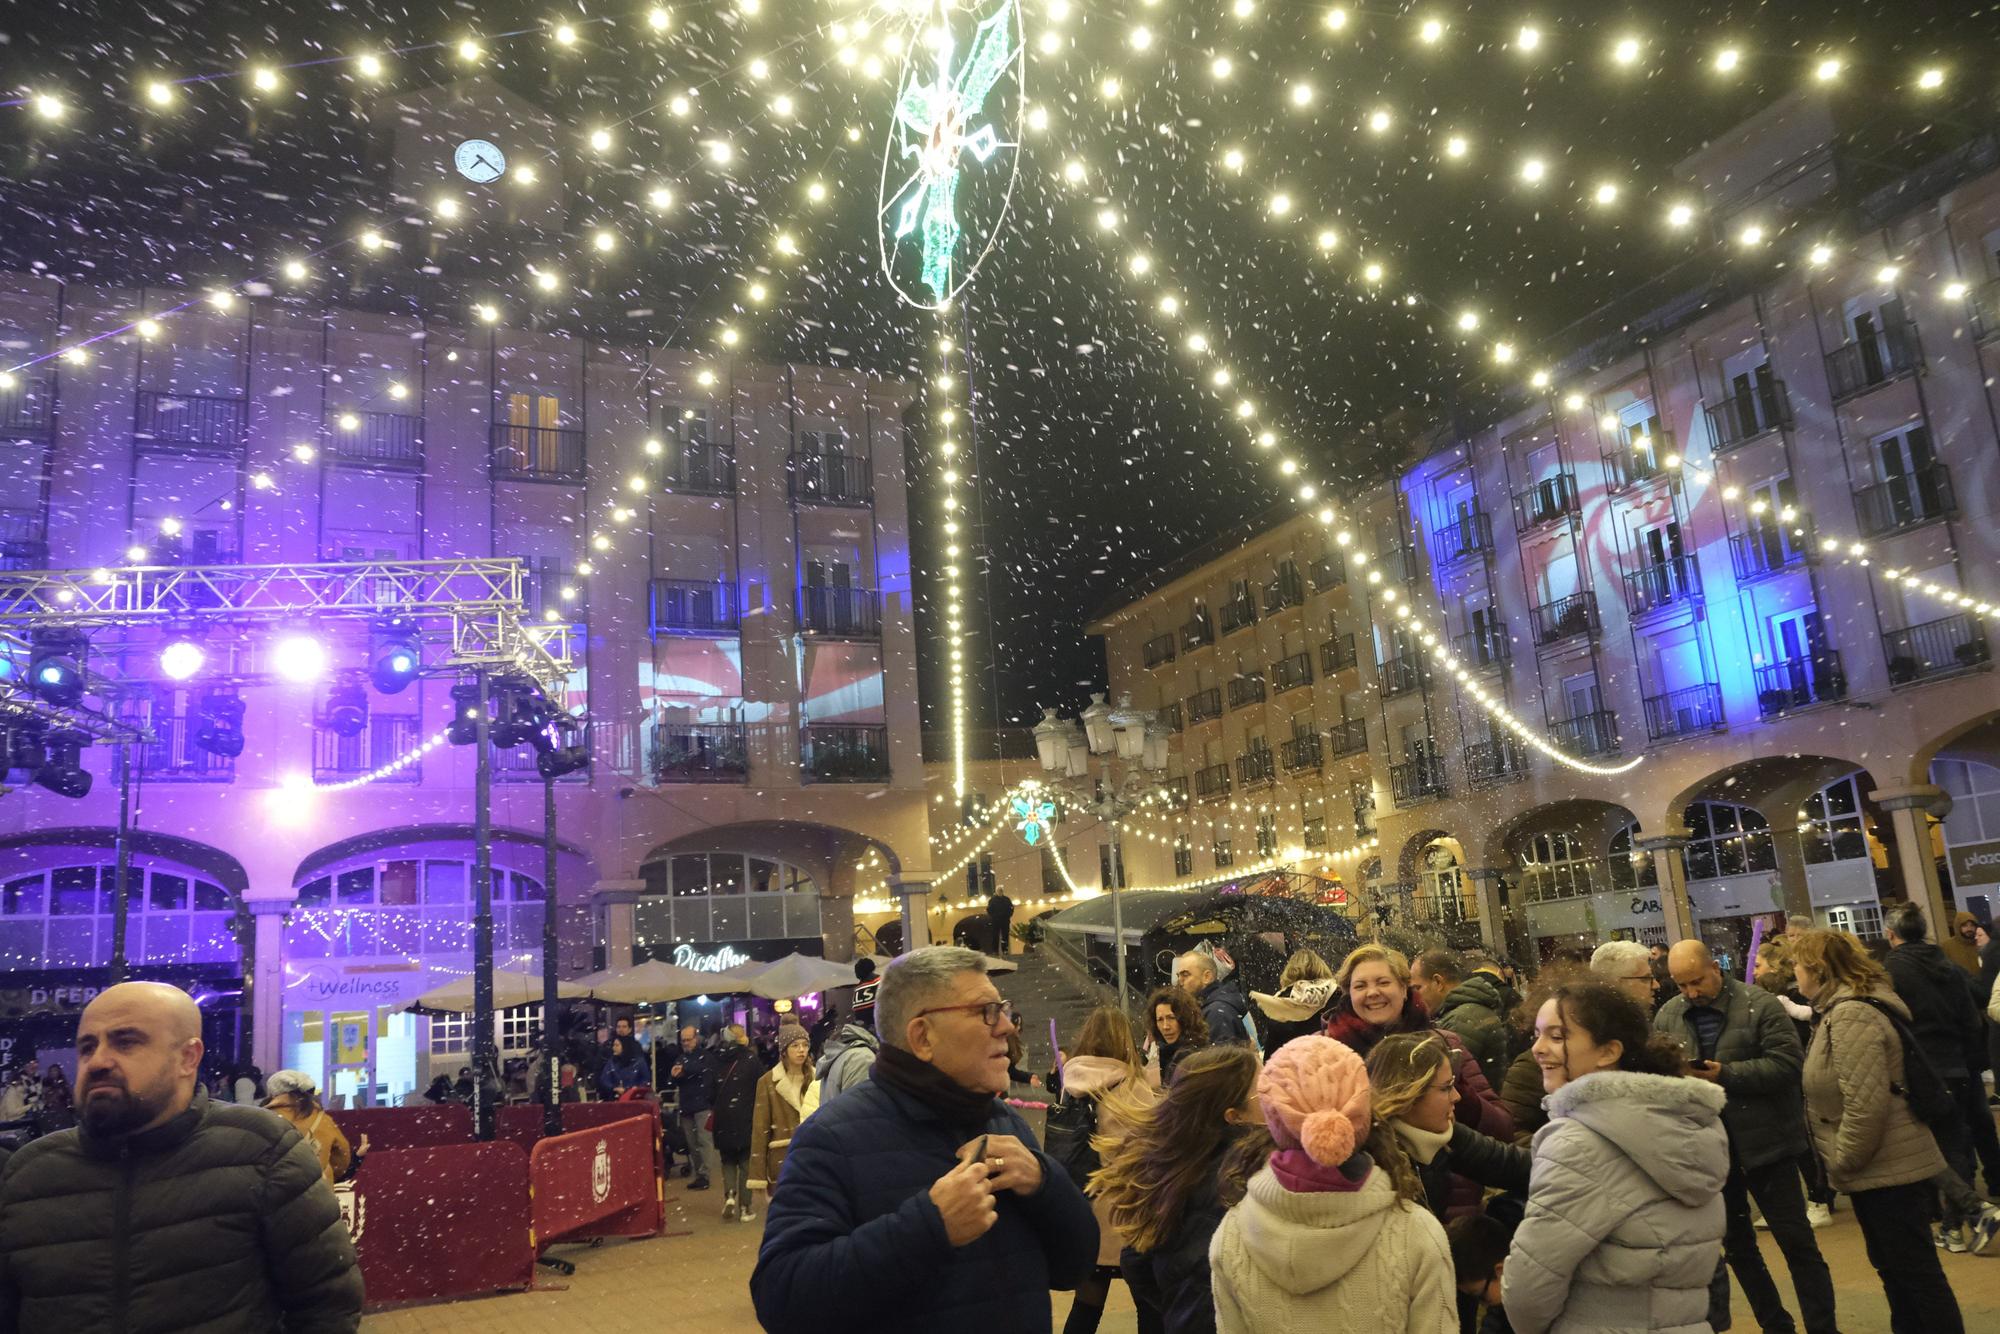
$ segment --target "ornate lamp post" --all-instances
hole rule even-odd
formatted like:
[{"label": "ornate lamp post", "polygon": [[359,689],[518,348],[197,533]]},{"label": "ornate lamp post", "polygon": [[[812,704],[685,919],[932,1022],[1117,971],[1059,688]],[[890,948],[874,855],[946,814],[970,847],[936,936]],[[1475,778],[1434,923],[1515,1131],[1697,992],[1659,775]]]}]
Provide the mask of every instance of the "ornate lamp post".
[{"label": "ornate lamp post", "polygon": [[[1130,695],[1122,692],[1116,707],[1106,705],[1103,693],[1096,693],[1078,720],[1062,720],[1051,707],[1043,709],[1043,721],[1032,728],[1042,768],[1077,794],[1071,803],[1096,814],[1111,830],[1109,879],[1120,1007],[1131,1013],[1120,887],[1123,877],[1120,844],[1120,824],[1150,791],[1167,764],[1169,728],[1152,713],[1132,707]],[[1094,754],[1123,769],[1122,775],[1100,789],[1091,779],[1090,759]]]}]

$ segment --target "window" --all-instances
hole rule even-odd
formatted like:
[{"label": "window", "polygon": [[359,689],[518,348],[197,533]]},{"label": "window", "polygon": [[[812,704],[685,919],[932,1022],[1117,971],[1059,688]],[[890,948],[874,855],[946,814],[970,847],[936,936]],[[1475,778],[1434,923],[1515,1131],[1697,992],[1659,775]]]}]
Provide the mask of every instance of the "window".
[{"label": "window", "polygon": [[[811,937],[820,934],[820,908],[816,881],[800,868],[774,860],[737,853],[684,853],[646,863],[641,868],[646,893],[635,908],[635,961],[658,957],[672,963],[680,946],[710,942]],[[977,865],[968,869],[967,890],[979,894],[989,882]]]},{"label": "window", "polygon": [[1260,857],[1268,858],[1276,856],[1278,845],[1276,818],[1274,814],[1266,813],[1259,816],[1256,832],[1257,848]]},{"label": "window", "polygon": [[1879,903],[1836,906],[1824,909],[1824,924],[1827,929],[1848,932],[1867,942],[1879,941],[1885,938],[1882,909]]},{"label": "window", "polygon": [[[1805,860],[1809,865],[1870,857],[1859,786],[1859,775],[1851,775],[1815,792],[1802,807],[1799,834]],[[1946,822],[1947,842],[1951,841],[1952,829],[1951,818],[1958,816],[1960,807],[1956,803]],[[2000,818],[2000,800],[1994,800],[1987,810]],[[1976,815],[1981,807],[1968,802],[1964,809]],[[1934,772],[1943,765],[1954,762],[1935,762]]]},{"label": "window", "polygon": [[1604,860],[1590,855],[1581,836],[1573,832],[1560,830],[1533,835],[1519,855],[1520,883],[1527,903],[1585,897],[1609,887],[1609,878]]},{"label": "window", "polygon": [[[113,912],[117,875],[115,864],[60,865],[13,877],[0,886],[0,952],[12,957],[18,969],[100,967],[110,962]],[[241,962],[241,949],[231,929],[237,902],[229,892],[186,868],[167,869],[136,862],[127,869],[127,959],[134,964]]]},{"label": "window", "polygon": [[[1112,865],[1112,845],[1108,843],[1098,846],[1100,877],[1099,883],[1101,888],[1108,888],[1113,884]],[[1124,850],[1120,839],[1118,849],[1117,884],[1119,888],[1124,888],[1128,882],[1129,869],[1124,860]]]},{"label": "window", "polygon": [[1637,823],[1629,823],[1610,838],[1608,849],[1608,864],[1609,878],[1614,889],[1628,891],[1641,888],[1656,889],[1658,885],[1658,869],[1653,857],[1645,851],[1636,849]]},{"label": "window", "polygon": [[1927,427],[1914,425],[1878,436],[1871,441],[1871,460],[1879,479],[1879,486],[1872,491],[1881,497],[1873,512],[1864,514],[1864,521],[1878,532],[1911,525],[1942,516],[1951,507],[1949,485],[1935,459]]},{"label": "window", "polygon": [[1190,877],[1194,874],[1192,849],[1188,837],[1184,834],[1177,838],[1174,848],[1174,859],[1175,877],[1180,878]]},{"label": "window", "polygon": [[1682,818],[1691,835],[1682,853],[1688,879],[1694,881],[1773,872],[1777,869],[1774,842],[1767,818],[1756,809],[1731,803],[1698,801],[1686,808]]}]

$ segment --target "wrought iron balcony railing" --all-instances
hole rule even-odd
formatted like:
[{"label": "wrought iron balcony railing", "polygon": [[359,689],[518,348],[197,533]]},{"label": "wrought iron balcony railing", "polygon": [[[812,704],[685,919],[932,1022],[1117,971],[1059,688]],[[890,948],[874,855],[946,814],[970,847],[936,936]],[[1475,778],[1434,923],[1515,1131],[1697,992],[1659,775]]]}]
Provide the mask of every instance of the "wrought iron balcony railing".
[{"label": "wrought iron balcony railing", "polygon": [[1857,518],[1863,536],[1876,537],[1920,526],[1952,516],[1956,511],[1955,497],[1949,472],[1944,464],[1934,462],[1910,472],[1891,476],[1880,483],[1855,491]]},{"label": "wrought iron balcony railing", "polygon": [[1643,704],[1650,740],[1660,741],[1720,730],[1726,723],[1719,686],[1712,683],[1704,683],[1644,697]]},{"label": "wrought iron balcony railing", "polygon": [[1536,644],[1546,645],[1584,634],[1596,635],[1600,624],[1594,592],[1582,591],[1531,608],[1531,618]]},{"label": "wrought iron balcony railing", "polygon": [[1841,402],[1915,373],[1923,364],[1921,349],[1914,323],[1906,323],[1887,327],[1868,336],[1842,345],[1826,355],[1825,364],[1833,401]]},{"label": "wrought iron balcony railing", "polygon": [[1765,377],[1706,407],[1713,440],[1712,448],[1719,453],[1729,451],[1771,431],[1792,429],[1794,419],[1785,381]]},{"label": "wrought iron balcony railing", "polygon": [[655,578],[650,585],[650,626],[653,634],[733,634],[740,631],[741,610],[737,602],[735,586],[729,583]]},{"label": "wrought iron balcony railing", "polygon": [[582,430],[496,423],[491,427],[491,468],[493,476],[500,479],[575,484],[583,481],[585,465],[584,436]]},{"label": "wrought iron balcony railing", "polygon": [[890,773],[887,726],[813,724],[803,728],[802,749],[802,768],[815,782],[878,782],[888,780]]},{"label": "wrought iron balcony railing", "polygon": [[1756,667],[1754,675],[1760,714],[1768,718],[1815,704],[1840,700],[1847,695],[1847,683],[1839,652],[1827,648],[1805,658],[1780,661]]},{"label": "wrought iron balcony railing", "polygon": [[648,755],[648,771],[654,784],[746,782],[749,772],[747,724],[740,723],[666,723],[653,728]]},{"label": "wrought iron balcony railing", "polygon": [[1970,616],[1958,614],[1883,633],[1889,680],[1898,686],[1980,668],[1990,661],[1990,650],[1982,625]]}]

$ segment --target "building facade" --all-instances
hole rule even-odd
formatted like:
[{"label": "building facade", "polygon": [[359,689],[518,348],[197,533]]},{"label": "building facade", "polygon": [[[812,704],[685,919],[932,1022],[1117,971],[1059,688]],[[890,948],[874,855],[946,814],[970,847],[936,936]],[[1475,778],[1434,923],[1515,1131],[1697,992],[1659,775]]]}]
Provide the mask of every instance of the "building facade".
[{"label": "building facade", "polygon": [[[569,704],[587,708],[590,767],[556,783],[557,884],[545,883],[543,791],[530,746],[493,750],[495,952],[501,966],[538,967],[545,897],[557,898],[564,974],[652,956],[697,963],[804,951],[849,957],[860,868],[892,881],[928,866],[904,466],[905,386],[826,368],[723,362],[541,330],[384,315],[303,296],[254,296],[218,309],[196,292],[77,287],[15,272],[0,277],[0,339],[18,372],[0,394],[5,565],[18,570],[507,556],[524,562],[529,614],[574,626]],[[470,971],[472,749],[441,744],[395,772],[342,788],[422,746],[452,719],[449,675],[384,694],[368,680],[371,626],[300,624],[325,646],[327,677],[293,685],[272,673],[272,635],[254,628],[206,627],[203,670],[177,681],[158,662],[163,644],[193,626],[96,631],[87,652],[127,688],[117,707],[157,739],[136,749],[128,957],[140,973],[203,982],[214,1046],[265,1068],[303,1067],[343,1104],[390,1102],[468,1059],[466,1022],[404,1012],[419,993]],[[0,804],[0,950],[14,1047],[64,1044],[59,1022],[99,984],[111,955],[112,850],[119,792],[104,745],[83,751],[95,787],[76,800],[23,780]],[[219,700],[240,702],[240,757],[210,748]],[[155,332],[112,332],[75,357],[37,358],[185,304]],[[525,1049],[533,1016],[502,1016],[502,1050]],[[333,690],[361,688],[362,721],[335,719]]]},{"label": "building facade", "polygon": [[[1155,854],[1145,879],[1223,875],[1244,850],[1291,849],[1351,889],[1357,907],[1524,953],[1620,935],[1659,941],[1699,934],[1739,961],[1756,922],[1786,913],[1873,934],[1886,896],[1905,896],[1932,912],[1984,905],[2000,877],[2000,714],[1987,628],[1953,599],[1993,589],[2000,542],[2000,155],[1990,137],[1866,195],[1852,189],[1824,106],[1801,98],[1778,105],[1682,167],[1731,246],[1753,225],[1797,253],[1749,272],[1738,264],[1658,297],[1609,336],[1564,351],[1547,393],[1469,437],[1440,439],[1392,484],[1351,500],[1336,526],[1302,515],[1167,580],[1101,619],[1113,689],[1166,713],[1177,734],[1174,774],[1190,791],[1173,864]],[[1643,763],[1617,775],[1576,771],[1522,744],[1471,696],[1473,683],[1585,764]],[[1442,668],[1421,637],[1448,641],[1466,676]],[[1383,590],[1414,599],[1419,615],[1401,620]]]}]

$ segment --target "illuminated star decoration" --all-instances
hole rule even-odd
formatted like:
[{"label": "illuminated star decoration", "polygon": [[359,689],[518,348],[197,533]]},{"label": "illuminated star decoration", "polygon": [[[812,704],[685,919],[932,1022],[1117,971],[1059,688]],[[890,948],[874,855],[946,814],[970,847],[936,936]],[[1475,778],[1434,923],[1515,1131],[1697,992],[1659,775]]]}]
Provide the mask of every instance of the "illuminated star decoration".
[{"label": "illuminated star decoration", "polygon": [[921,280],[941,306],[953,293],[954,260],[963,232],[956,210],[959,181],[966,153],[983,165],[1006,146],[990,119],[969,130],[971,123],[985,116],[987,96],[1019,56],[1012,0],[1006,0],[978,24],[963,62],[953,71],[954,44],[947,24],[939,23],[934,30],[937,68],[935,81],[909,80],[894,111],[898,129],[909,136],[899,145],[902,158],[917,158],[915,169],[888,200],[884,211],[895,210],[894,237],[898,245],[921,228]]},{"label": "illuminated star decoration", "polygon": [[1022,796],[1012,798],[1012,809],[1017,818],[1017,827],[1024,842],[1031,846],[1037,845],[1046,827],[1055,819],[1056,806],[1050,801]]}]

